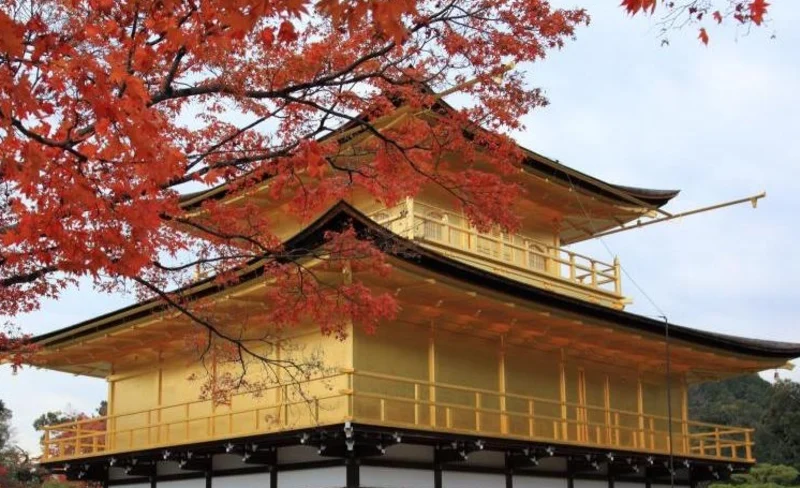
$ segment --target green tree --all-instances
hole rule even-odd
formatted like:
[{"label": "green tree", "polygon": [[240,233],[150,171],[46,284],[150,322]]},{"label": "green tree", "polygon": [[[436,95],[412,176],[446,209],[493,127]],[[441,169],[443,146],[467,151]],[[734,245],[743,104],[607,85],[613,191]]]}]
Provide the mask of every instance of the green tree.
[{"label": "green tree", "polygon": [[2,400],[0,400],[0,452],[2,452],[5,448],[10,439],[11,433],[10,424],[11,414],[10,410],[6,408]]},{"label": "green tree", "polygon": [[776,488],[797,486],[798,478],[798,470],[793,467],[784,465],[776,465],[765,463],[753,467],[748,474],[734,474],[729,483],[720,483],[712,484],[713,488]]},{"label": "green tree", "polygon": [[759,452],[763,453],[763,459],[773,463],[790,465],[800,470],[800,384],[787,380],[776,381],[772,388],[770,398],[761,420],[760,431],[756,441],[763,445]]}]

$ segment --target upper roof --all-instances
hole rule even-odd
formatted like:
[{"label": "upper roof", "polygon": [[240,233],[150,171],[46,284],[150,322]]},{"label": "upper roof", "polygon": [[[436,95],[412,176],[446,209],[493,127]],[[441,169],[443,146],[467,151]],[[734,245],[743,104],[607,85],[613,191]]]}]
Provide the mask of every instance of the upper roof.
[{"label": "upper roof", "polygon": [[[351,224],[361,235],[377,236],[383,239],[391,239],[393,244],[385,251],[394,258],[431,271],[455,280],[558,310],[604,322],[638,333],[663,336],[665,331],[665,322],[628,312],[609,308],[536,287],[485,271],[447,257],[393,234],[345,202],[339,202],[286,243],[287,248],[312,248],[321,244],[327,231],[339,229]],[[800,357],[800,344],[740,337],[701,330],[669,323],[669,336],[674,340],[736,354],[778,362]],[[103,332],[167,308],[159,299],[150,299],[68,327],[34,337],[33,342],[45,347],[54,346],[83,337]],[[181,290],[191,298],[201,298],[215,294],[225,289],[209,277]],[[242,281],[255,280],[263,274],[263,266],[255,262],[240,272]]]}]

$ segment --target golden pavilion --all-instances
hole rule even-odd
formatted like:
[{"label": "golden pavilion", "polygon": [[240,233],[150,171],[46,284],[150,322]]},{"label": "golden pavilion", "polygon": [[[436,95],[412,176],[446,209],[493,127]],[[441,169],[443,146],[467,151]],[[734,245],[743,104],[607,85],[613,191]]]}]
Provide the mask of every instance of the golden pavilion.
[{"label": "golden pavilion", "polygon": [[[34,338],[39,350],[33,363],[40,367],[104,380],[108,386],[108,416],[47,427],[41,464],[75,479],[96,480],[107,486],[192,488],[207,487],[334,488],[628,488],[675,484],[690,486],[728,476],[753,464],[753,429],[692,421],[688,411],[688,388],[694,384],[781,367],[800,354],[800,345],[735,337],[681,326],[627,312],[619,260],[604,261],[572,251],[569,246],[660,212],[679,192],[626,187],[602,181],[527,150],[523,171],[509,177],[528,190],[519,210],[524,219],[518,233],[478,232],[441,191],[431,187],[393,207],[385,207],[365,193],[337,202],[306,223],[291,219],[280,203],[266,197],[268,179],[244,198],[262,202],[288,249],[317,247],[326,231],[351,225],[360,233],[393,242],[386,250],[392,270],[388,277],[365,273],[357,278],[376,291],[392,293],[400,305],[397,317],[369,335],[351,323],[344,339],[324,336],[312,324],[288,332],[271,354],[288,357],[301,351],[319,351],[325,370],[301,380],[283,377],[259,391],[236,394],[225,405],[201,397],[191,374],[221,374],[186,350],[184,336],[196,325],[155,298]],[[210,276],[184,289],[184,296],[205,302],[220,317],[257,317],[270,281],[263,279],[263,261],[242,269],[237,284],[223,287]],[[186,212],[198,212],[208,198],[237,205],[224,186],[183,198]]]}]

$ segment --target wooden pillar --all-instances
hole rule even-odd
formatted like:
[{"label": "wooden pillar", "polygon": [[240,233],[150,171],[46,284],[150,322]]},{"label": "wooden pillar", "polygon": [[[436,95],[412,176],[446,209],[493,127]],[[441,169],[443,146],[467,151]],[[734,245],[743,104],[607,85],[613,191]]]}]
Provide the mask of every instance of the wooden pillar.
[{"label": "wooden pillar", "polygon": [[270,466],[269,470],[270,478],[270,488],[278,488],[278,468],[277,464],[273,464],[275,465]]},{"label": "wooden pillar", "polygon": [[612,437],[611,425],[612,425],[611,419],[610,392],[610,378],[608,374],[605,374],[604,377],[604,413],[606,429],[606,444],[611,445],[613,444]]},{"label": "wooden pillar", "polygon": [[588,442],[588,417],[586,407],[586,389],[585,372],[583,368],[578,369],[578,402],[579,406],[578,413],[579,428],[577,429],[578,433],[578,440],[584,442]]},{"label": "wooden pillar", "polygon": [[443,482],[442,463],[440,457],[440,448],[438,445],[435,447],[434,454],[433,466],[434,474],[434,488],[443,488]]},{"label": "wooden pillar", "polygon": [[559,364],[560,380],[560,394],[562,429],[561,436],[561,440],[568,440],[568,424],[567,419],[568,415],[567,400],[566,375],[565,354],[563,349],[561,351],[561,360]]},{"label": "wooden pillar", "polygon": [[505,434],[508,433],[509,428],[508,424],[507,405],[506,390],[507,386],[506,381],[506,355],[504,339],[501,335],[500,344],[500,348],[498,358],[498,389],[500,394],[499,398],[500,418],[500,427],[501,433]]},{"label": "wooden pillar", "polygon": [[[116,420],[114,416],[115,408],[115,381],[111,379],[108,383],[108,397],[107,414],[108,418],[106,424],[106,429],[107,433],[106,438],[106,449],[113,450],[117,448],[116,443],[116,438],[115,434],[116,428]],[[111,374],[113,375],[114,371],[112,366]]]},{"label": "wooden pillar", "polygon": [[688,403],[688,390],[686,377],[684,373],[681,384],[681,421],[682,447],[683,453],[687,455],[690,454],[688,415],[689,406]]},{"label": "wooden pillar", "polygon": [[645,445],[645,435],[644,431],[645,429],[644,408],[643,387],[640,375],[637,375],[637,401],[638,423],[639,427],[638,438],[638,446],[642,449]]},{"label": "wooden pillar", "polygon": [[157,488],[157,468],[158,462],[154,460],[152,463],[152,466],[150,476],[149,475],[150,488]]},{"label": "wooden pillar", "polygon": [[436,381],[436,368],[435,345],[435,336],[433,323],[431,327],[429,338],[428,351],[428,370],[429,392],[429,399],[430,405],[429,412],[430,418],[429,422],[432,427],[437,426],[436,411],[436,389],[434,385]]},{"label": "wooden pillar", "polygon": [[359,459],[352,455],[346,459],[346,488],[360,488],[360,474]]}]

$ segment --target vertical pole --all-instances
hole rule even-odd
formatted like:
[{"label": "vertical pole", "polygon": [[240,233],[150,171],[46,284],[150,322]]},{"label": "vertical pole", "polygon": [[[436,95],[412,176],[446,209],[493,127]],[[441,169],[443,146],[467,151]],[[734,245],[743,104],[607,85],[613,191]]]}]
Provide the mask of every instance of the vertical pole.
[{"label": "vertical pole", "polygon": [[346,488],[360,488],[360,477],[359,460],[353,455],[351,455],[346,458]]},{"label": "vertical pole", "polygon": [[606,444],[610,445],[612,444],[611,425],[611,418],[610,395],[610,378],[608,374],[604,375],[604,382],[603,386],[604,392],[604,413],[606,429]]},{"label": "vertical pole", "polygon": [[586,442],[588,439],[588,417],[586,407],[586,391],[585,372],[583,368],[578,369],[578,401],[580,406],[579,411],[579,440]]},{"label": "vertical pole", "polygon": [[149,478],[150,484],[150,488],[157,488],[157,468],[158,462],[154,460],[153,462],[152,460],[151,472]]},{"label": "vertical pole", "polygon": [[278,467],[276,464],[272,464],[269,469],[270,477],[270,488],[278,488]]},{"label": "vertical pole", "polygon": [[[211,349],[212,355],[212,384],[211,407],[211,438],[215,437],[216,433],[216,395],[217,363],[216,353],[213,348]],[[169,434],[169,427],[167,427],[167,431]],[[214,339],[209,338],[210,341]]]},{"label": "vertical pole", "polygon": [[621,285],[621,267],[619,259],[616,255],[613,262],[614,272],[614,284],[615,294],[620,295],[622,294]]},{"label": "vertical pole", "polygon": [[498,359],[498,387],[500,395],[499,399],[500,415],[500,429],[502,434],[508,433],[507,401],[506,396],[506,371],[505,344],[504,337],[501,335],[500,342],[500,347]]},{"label": "vertical pole", "polygon": [[443,488],[442,464],[440,458],[440,448],[438,445],[435,447],[434,454],[433,468],[434,470],[434,488]]},{"label": "vertical pole", "polygon": [[420,388],[418,383],[414,383],[414,425],[417,426],[420,424],[420,397],[419,392]]},{"label": "vertical pole", "polygon": [[510,452],[506,451],[505,454],[505,488],[513,488],[513,468],[510,461],[510,456],[511,456]]},{"label": "vertical pole", "polygon": [[745,433],[745,450],[746,460],[748,461],[753,461],[752,454],[751,437],[751,433],[750,429],[746,429],[744,433]]},{"label": "vertical pole", "polygon": [[430,406],[429,410],[430,420],[429,422],[432,427],[435,427],[437,423],[436,414],[436,390],[435,386],[436,378],[435,342],[434,327],[432,322],[429,338],[428,353],[428,370],[429,392],[429,398]]},{"label": "vertical pole", "polygon": [[205,471],[205,488],[212,488],[213,478],[213,455],[208,458],[208,464]]},{"label": "vertical pole", "polygon": [[562,428],[562,440],[568,440],[568,425],[567,421],[568,417],[567,399],[566,376],[565,353],[563,349],[561,349],[561,360],[559,364],[560,372],[560,396]]},{"label": "vertical pole", "polygon": [[643,387],[640,374],[637,374],[637,403],[638,423],[639,427],[638,438],[638,445],[643,447],[645,444],[645,427],[644,410]]},{"label": "vertical pole", "polygon": [[688,414],[688,391],[686,379],[685,374],[681,383],[681,427],[682,439],[683,453],[687,455],[689,454],[689,437]]},{"label": "vertical pole", "polygon": [[[115,385],[114,381],[108,381],[108,394],[109,402],[108,400],[106,425],[107,437],[106,442],[110,450],[116,449],[115,442],[116,432],[116,420],[114,416],[115,408]],[[113,367],[111,372],[113,375]]]},{"label": "vertical pole", "polygon": [[[157,375],[157,410],[156,421],[157,425],[156,438],[156,443],[160,443],[160,435],[162,419],[163,391],[163,369],[161,364],[161,353],[159,353],[159,363]],[[148,428],[148,441],[150,438],[150,428]],[[151,421],[150,415],[148,413],[148,421]],[[188,403],[187,405],[187,411],[188,409]],[[188,442],[188,435],[187,440]]]}]

